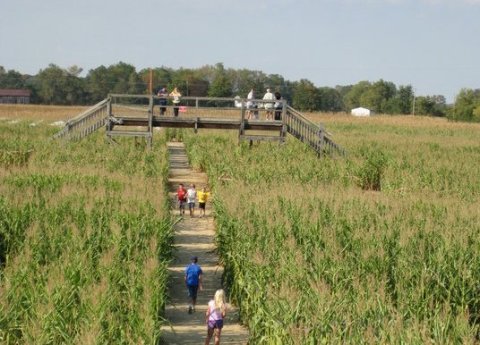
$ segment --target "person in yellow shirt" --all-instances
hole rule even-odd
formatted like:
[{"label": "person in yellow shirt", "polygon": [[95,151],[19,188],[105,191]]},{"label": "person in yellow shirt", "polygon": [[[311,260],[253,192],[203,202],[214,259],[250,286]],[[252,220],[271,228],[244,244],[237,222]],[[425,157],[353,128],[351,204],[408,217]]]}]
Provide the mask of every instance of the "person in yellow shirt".
[{"label": "person in yellow shirt", "polygon": [[207,191],[206,187],[203,187],[201,191],[197,192],[198,199],[200,211],[200,217],[206,216],[205,215],[205,211],[206,203],[210,195],[211,194]]}]

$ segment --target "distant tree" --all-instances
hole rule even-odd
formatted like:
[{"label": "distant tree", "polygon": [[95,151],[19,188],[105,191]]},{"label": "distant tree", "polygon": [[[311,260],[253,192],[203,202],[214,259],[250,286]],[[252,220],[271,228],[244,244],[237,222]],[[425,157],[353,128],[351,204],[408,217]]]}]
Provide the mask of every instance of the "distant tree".
[{"label": "distant tree", "polygon": [[293,103],[293,107],[303,111],[314,111],[319,109],[320,97],[319,91],[312,82],[306,79],[303,79],[294,85]]},{"label": "distant tree", "polygon": [[362,104],[361,102],[361,98],[363,94],[367,92],[370,88],[372,84],[368,81],[362,81],[352,86],[349,91],[345,94],[344,98],[344,102],[346,109],[344,110],[349,111],[354,108],[361,106],[366,106],[366,104]]},{"label": "distant tree", "polygon": [[0,88],[13,89],[21,89],[25,88],[25,80],[26,78],[20,73],[16,71],[12,70],[6,71],[3,66],[0,66]]},{"label": "distant tree", "polygon": [[383,80],[379,80],[372,85],[366,90],[362,94],[360,97],[360,102],[363,106],[373,110],[379,113],[386,113],[387,105],[391,99],[395,96],[396,92],[396,88],[395,84]]},{"label": "distant tree", "polygon": [[172,91],[174,87],[177,87],[180,92],[185,96],[190,95],[190,88],[191,86],[189,82],[195,75],[195,70],[191,69],[181,68],[180,69],[173,71],[171,75],[171,81],[168,87],[168,91]]},{"label": "distant tree", "polygon": [[408,86],[399,86],[396,99],[398,100],[398,108],[396,108],[394,113],[405,114],[411,114],[412,110],[413,98],[414,98],[413,89],[411,85],[406,85]]},{"label": "distant tree", "polygon": [[64,72],[61,68],[54,64],[50,64],[46,69],[41,70],[37,75],[36,80],[36,84],[37,94],[41,103],[48,104],[61,104],[64,97],[64,94],[61,81],[64,76]]},{"label": "distant tree", "polygon": [[473,111],[473,115],[472,120],[475,122],[480,122],[480,104],[478,105],[477,105]]},{"label": "distant tree", "polygon": [[278,91],[282,95],[287,93],[286,87],[286,83],[284,79],[281,75],[276,74],[272,74],[267,76],[266,76],[264,88],[269,88],[273,91],[271,92],[276,92]]},{"label": "distant tree", "polygon": [[434,102],[431,98],[424,96],[419,96],[415,98],[415,107],[414,112],[415,110],[415,115],[431,115],[434,109]]},{"label": "distant tree", "polygon": [[431,114],[434,116],[442,116],[440,117],[446,116],[447,111],[447,107],[446,98],[442,95],[432,95],[434,96],[430,96],[434,102],[434,112]]},{"label": "distant tree", "polygon": [[434,95],[436,96],[420,96],[415,98],[415,114],[418,115],[443,116],[445,116],[446,112],[446,101],[444,96]]},{"label": "distant tree", "polygon": [[342,111],[344,107],[343,100],[340,94],[336,89],[327,87],[318,88],[318,100],[317,107],[318,105],[318,110],[323,111],[331,111],[333,112]]},{"label": "distant tree", "polygon": [[120,62],[117,64],[109,66],[108,71],[110,78],[114,83],[112,88],[111,93],[124,94],[143,94],[145,90],[146,85],[140,78],[136,72],[135,67],[129,64],[122,62]]},{"label": "distant tree", "polygon": [[153,71],[153,76],[155,88],[157,91],[161,88],[166,87],[171,83],[171,81],[173,70],[169,68],[163,67],[159,67],[161,68],[155,68]]},{"label": "distant tree", "polygon": [[449,118],[455,121],[478,121],[478,107],[480,107],[480,89],[472,90],[474,89],[462,89],[457,96],[454,105],[453,109]]},{"label": "distant tree", "polygon": [[208,80],[198,69],[181,69],[175,73],[175,83],[171,85],[172,89],[176,84],[182,90],[182,94],[186,96],[191,96],[204,97],[208,95],[208,91],[210,82]]},{"label": "distant tree", "polygon": [[86,78],[86,89],[88,93],[89,101],[91,103],[95,103],[100,101],[106,98],[111,91],[114,84],[113,77],[109,73],[108,69],[103,65],[101,66],[89,71]]},{"label": "distant tree", "polygon": [[217,63],[215,66],[215,70],[212,82],[211,81],[210,87],[208,91],[208,96],[213,97],[232,97],[233,82],[226,72],[224,67],[222,63]]},{"label": "distant tree", "polygon": [[129,64],[122,62],[117,63],[108,67],[102,66],[88,72],[86,79],[86,88],[89,94],[90,101],[97,102],[107,97],[108,93],[127,94],[144,94],[146,89],[146,84],[136,72],[135,67]]},{"label": "distant tree", "polygon": [[73,65],[65,69],[66,74],[70,76],[79,77],[79,76],[83,70],[84,69],[76,65]]},{"label": "distant tree", "polygon": [[256,98],[262,98],[266,87],[266,83],[267,77],[263,72],[258,71],[254,71],[246,69],[242,69],[240,70],[236,70],[232,75],[232,95],[238,95],[241,97],[246,98],[249,92],[253,88],[256,92]]}]

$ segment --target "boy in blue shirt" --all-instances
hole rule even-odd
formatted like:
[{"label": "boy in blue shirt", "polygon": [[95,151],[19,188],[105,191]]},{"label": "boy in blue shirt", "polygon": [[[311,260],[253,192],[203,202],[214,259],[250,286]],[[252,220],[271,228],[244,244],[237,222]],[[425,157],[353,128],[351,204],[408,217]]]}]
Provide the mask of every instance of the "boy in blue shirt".
[{"label": "boy in blue shirt", "polygon": [[197,298],[198,289],[202,290],[202,275],[203,273],[201,267],[197,264],[198,260],[197,256],[193,256],[191,259],[192,262],[186,267],[185,272],[185,282],[187,286],[188,290],[188,295],[190,299],[190,304],[188,309],[188,313],[190,314],[195,311],[195,307]]}]

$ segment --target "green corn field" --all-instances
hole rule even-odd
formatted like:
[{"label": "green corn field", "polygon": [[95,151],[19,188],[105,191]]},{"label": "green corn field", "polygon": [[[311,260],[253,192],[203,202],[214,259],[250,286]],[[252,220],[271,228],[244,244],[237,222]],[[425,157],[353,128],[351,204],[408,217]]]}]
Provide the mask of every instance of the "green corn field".
[{"label": "green corn field", "polygon": [[48,125],[32,127],[22,124],[10,125],[0,122],[0,344],[157,344],[160,334],[160,326],[164,321],[162,315],[166,301],[167,267],[172,255],[172,228],[166,184],[168,164],[164,141],[158,140],[155,149],[150,152],[128,140],[114,144],[107,143],[101,132],[77,143],[63,143],[50,139],[56,130]]},{"label": "green corn field", "polygon": [[0,124],[0,344],[157,344],[166,300],[167,267],[172,254],[172,225],[166,188],[168,168],[165,140],[184,140],[191,165],[208,173],[217,230],[217,248],[225,269],[223,281],[231,300],[239,306],[242,322],[250,329],[250,344],[474,344],[480,343],[480,143],[479,125],[450,123],[442,119],[380,116],[367,119],[311,114],[312,121],[322,121],[348,153],[347,157],[318,157],[309,148],[290,137],[284,145],[270,143],[238,144],[238,133],[215,131],[164,130],[155,134],[153,150],[126,138],[113,145],[106,142],[102,131],[79,142],[61,143],[50,139],[56,130],[46,124],[32,128],[25,124]]},{"label": "green corn field", "polygon": [[232,298],[239,304],[243,321],[250,328],[252,344],[375,344],[384,343],[407,344],[466,344],[479,342],[480,306],[480,141],[480,127],[417,119],[380,117],[366,122],[346,118],[332,119],[329,125],[349,152],[346,158],[318,158],[302,144],[290,139],[285,145],[271,144],[237,145],[236,135],[184,135],[191,161],[197,168],[205,170],[214,189],[218,248],[226,269],[224,278]]}]

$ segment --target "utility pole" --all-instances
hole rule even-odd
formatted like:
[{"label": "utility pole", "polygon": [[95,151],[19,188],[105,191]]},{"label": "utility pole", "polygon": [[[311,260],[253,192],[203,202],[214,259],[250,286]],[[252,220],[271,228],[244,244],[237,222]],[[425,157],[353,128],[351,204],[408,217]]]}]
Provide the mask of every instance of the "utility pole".
[{"label": "utility pole", "polygon": [[149,71],[149,93],[150,95],[153,94],[153,71],[151,68]]},{"label": "utility pole", "polygon": [[416,101],[415,89],[413,89],[413,101],[412,114],[414,117],[415,113],[415,99]]}]

